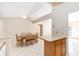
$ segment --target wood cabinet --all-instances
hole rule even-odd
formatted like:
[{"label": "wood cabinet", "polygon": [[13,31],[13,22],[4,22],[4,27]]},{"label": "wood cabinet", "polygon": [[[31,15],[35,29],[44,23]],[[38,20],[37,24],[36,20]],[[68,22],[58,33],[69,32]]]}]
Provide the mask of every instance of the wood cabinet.
[{"label": "wood cabinet", "polygon": [[[54,42],[50,42],[50,43],[46,41],[44,41],[44,55],[46,56],[50,56],[54,55],[54,49],[55,47]],[[52,47],[54,48],[51,48]],[[52,52],[52,53],[51,54],[51,52]]]},{"label": "wood cabinet", "polygon": [[55,53],[56,56],[61,56],[61,51],[62,53],[61,49],[62,50],[61,46],[62,48],[61,40],[57,40],[59,41],[55,41],[55,51],[54,49]]},{"label": "wood cabinet", "polygon": [[62,56],[66,55],[66,39],[62,39]]},{"label": "wood cabinet", "polygon": [[61,39],[54,41],[44,41],[44,55],[47,56],[65,56],[66,52],[66,38],[61,38]]}]

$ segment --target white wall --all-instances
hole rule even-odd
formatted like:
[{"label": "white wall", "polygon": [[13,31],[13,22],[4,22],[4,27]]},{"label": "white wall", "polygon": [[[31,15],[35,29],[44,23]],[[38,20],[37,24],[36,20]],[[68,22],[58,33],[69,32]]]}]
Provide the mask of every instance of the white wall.
[{"label": "white wall", "polygon": [[53,19],[49,19],[45,21],[43,21],[43,35],[46,36],[51,36],[51,31],[52,33],[51,28],[52,28],[51,25],[52,22],[50,21]]},{"label": "white wall", "polygon": [[5,33],[6,37],[8,35],[12,36],[10,35],[14,35],[22,32],[33,32],[32,28],[33,26],[32,27],[33,24],[29,21],[27,20],[29,19],[16,18],[9,18],[5,19]]},{"label": "white wall", "polygon": [[39,31],[39,27],[38,24],[43,24],[43,36],[50,36],[51,38],[52,30],[51,32],[52,26],[51,28],[52,19],[47,19],[49,20],[43,20],[45,21],[38,22],[34,24],[36,28],[35,27],[36,31],[40,32]]},{"label": "white wall", "polygon": [[67,8],[63,5],[60,7],[53,8],[53,23],[55,26],[55,32],[58,32],[58,34],[63,34],[61,35],[66,34],[67,34],[67,30],[68,22],[68,17]]},{"label": "white wall", "polygon": [[4,35],[4,20],[0,19],[0,37]]},{"label": "white wall", "polygon": [[53,25],[55,25],[55,29],[54,32],[56,32],[56,31],[60,34],[66,34],[67,36],[67,32],[68,22],[68,14],[76,11],[79,11],[79,3],[77,2],[65,2],[65,3],[58,7],[53,7],[52,14],[53,12]]}]

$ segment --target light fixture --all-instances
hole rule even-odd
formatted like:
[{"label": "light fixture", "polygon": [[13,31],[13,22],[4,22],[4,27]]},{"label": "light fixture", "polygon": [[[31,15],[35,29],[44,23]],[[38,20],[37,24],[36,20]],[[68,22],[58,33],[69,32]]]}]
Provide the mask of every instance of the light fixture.
[{"label": "light fixture", "polygon": [[25,19],[28,17],[25,16],[21,16]]},{"label": "light fixture", "polygon": [[58,7],[63,6],[61,5],[65,2],[48,2],[50,3],[52,7]]}]

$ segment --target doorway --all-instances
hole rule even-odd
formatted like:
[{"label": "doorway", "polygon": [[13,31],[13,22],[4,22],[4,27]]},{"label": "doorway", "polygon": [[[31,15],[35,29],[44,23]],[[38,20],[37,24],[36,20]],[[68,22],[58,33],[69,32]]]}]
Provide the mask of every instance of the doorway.
[{"label": "doorway", "polygon": [[39,36],[43,36],[43,24],[38,24],[39,26]]}]

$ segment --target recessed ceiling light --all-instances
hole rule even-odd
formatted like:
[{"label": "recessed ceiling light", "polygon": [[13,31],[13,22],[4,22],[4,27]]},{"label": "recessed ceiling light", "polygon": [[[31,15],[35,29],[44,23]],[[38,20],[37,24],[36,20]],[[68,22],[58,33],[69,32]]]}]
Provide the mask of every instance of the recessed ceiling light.
[{"label": "recessed ceiling light", "polygon": [[28,17],[25,16],[21,16],[25,19]]}]

